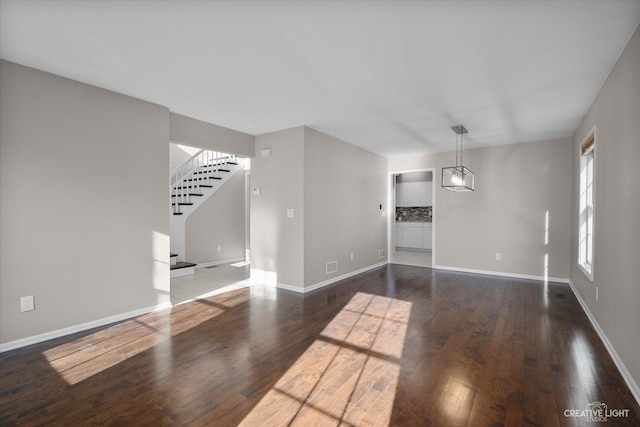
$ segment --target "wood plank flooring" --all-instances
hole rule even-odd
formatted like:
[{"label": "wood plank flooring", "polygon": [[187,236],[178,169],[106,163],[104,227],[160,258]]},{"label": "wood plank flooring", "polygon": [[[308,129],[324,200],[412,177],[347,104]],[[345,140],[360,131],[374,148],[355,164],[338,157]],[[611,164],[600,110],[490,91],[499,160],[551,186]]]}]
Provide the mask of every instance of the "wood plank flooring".
[{"label": "wood plank flooring", "polygon": [[406,425],[461,426],[517,426],[596,425],[585,417],[566,417],[567,410],[584,410],[593,402],[605,403],[609,409],[628,409],[628,416],[607,418],[606,425],[640,426],[640,410],[568,285],[433,270],[403,265],[389,265],[304,295],[258,286],[236,290],[119,323],[10,352],[0,354],[0,425],[160,425],[255,426],[323,425],[366,426]]}]

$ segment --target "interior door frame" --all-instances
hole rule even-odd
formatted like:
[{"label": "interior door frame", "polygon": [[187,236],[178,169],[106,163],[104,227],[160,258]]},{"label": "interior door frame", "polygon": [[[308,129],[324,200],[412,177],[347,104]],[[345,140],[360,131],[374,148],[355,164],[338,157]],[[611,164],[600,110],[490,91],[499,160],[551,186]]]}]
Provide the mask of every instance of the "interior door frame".
[{"label": "interior door frame", "polygon": [[423,168],[400,170],[388,171],[388,188],[387,232],[387,260],[390,264],[395,256],[395,222],[396,200],[396,184],[395,186],[396,176],[398,175],[416,172],[432,172],[432,243],[431,241],[432,267],[436,264],[436,214],[435,216],[437,200],[436,199],[437,168],[432,167],[428,168]]}]

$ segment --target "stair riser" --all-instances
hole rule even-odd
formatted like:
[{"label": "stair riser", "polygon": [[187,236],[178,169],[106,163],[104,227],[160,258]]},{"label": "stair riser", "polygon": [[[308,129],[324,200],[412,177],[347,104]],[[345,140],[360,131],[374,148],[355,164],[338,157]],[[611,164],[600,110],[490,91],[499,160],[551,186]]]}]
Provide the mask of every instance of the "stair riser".
[{"label": "stair riser", "polygon": [[179,209],[180,215],[170,215],[171,252],[178,253],[184,256],[185,252],[185,227],[188,216],[192,213],[220,188],[233,176],[244,169],[243,165],[235,164],[228,164],[224,167],[231,172],[219,174],[221,179],[217,180],[213,179],[209,180],[209,186],[200,186],[196,191],[197,186],[191,186],[189,193],[196,193],[197,190],[203,196],[180,197],[174,194],[171,198],[172,203],[180,202],[193,203],[192,205],[186,205],[174,206]]}]

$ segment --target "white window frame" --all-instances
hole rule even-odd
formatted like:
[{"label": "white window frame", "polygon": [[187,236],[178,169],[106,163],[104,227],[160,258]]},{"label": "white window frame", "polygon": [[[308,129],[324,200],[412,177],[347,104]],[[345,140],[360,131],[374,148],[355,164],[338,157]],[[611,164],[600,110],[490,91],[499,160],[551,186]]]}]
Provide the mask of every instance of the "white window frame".
[{"label": "white window frame", "polygon": [[[594,262],[594,229],[595,207],[595,154],[597,142],[595,125],[578,147],[579,153],[579,163],[580,167],[579,171],[578,200],[578,266],[588,279],[593,282]],[[582,148],[592,137],[594,141],[592,145],[583,155]]]}]

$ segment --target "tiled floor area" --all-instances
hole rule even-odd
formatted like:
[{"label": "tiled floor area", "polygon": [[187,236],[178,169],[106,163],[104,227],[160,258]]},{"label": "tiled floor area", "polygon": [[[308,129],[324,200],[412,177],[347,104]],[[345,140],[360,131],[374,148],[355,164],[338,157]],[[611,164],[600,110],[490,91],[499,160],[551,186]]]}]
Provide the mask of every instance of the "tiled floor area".
[{"label": "tiled floor area", "polygon": [[[208,297],[244,287],[249,285],[250,270],[248,261],[238,263],[226,264],[209,268],[196,268],[194,276],[185,276],[171,279],[171,303],[175,305],[201,298]],[[425,267],[432,267],[432,252],[403,250],[397,250],[392,262],[398,264]]]},{"label": "tiled floor area", "polygon": [[400,250],[396,249],[395,254],[393,258],[392,263],[399,264],[415,266],[426,267],[432,267],[432,252],[420,251]]},{"label": "tiled floor area", "polygon": [[179,304],[199,298],[202,298],[226,292],[248,286],[249,282],[250,269],[248,261],[239,263],[226,264],[209,268],[196,268],[194,276],[184,276],[171,279],[171,301],[173,305]]}]

